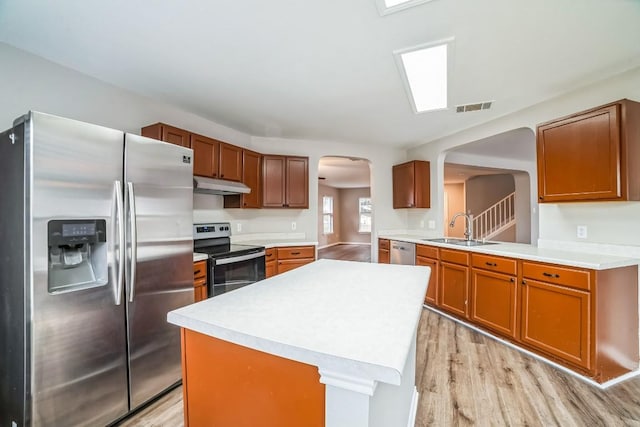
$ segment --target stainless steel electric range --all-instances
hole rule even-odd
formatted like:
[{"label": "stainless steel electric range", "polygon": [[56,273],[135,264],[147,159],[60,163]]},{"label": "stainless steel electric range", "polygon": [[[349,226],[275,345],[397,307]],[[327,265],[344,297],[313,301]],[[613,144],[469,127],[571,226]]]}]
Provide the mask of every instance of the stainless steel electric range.
[{"label": "stainless steel electric range", "polygon": [[208,254],[208,297],[213,297],[251,284],[265,278],[265,248],[262,246],[235,244],[230,243],[231,229],[230,223],[205,223],[194,225],[194,252]]}]

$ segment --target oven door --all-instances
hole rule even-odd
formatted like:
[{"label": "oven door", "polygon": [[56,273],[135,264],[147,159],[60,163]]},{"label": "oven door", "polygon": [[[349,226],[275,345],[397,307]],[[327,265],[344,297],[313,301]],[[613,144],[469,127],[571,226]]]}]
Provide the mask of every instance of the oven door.
[{"label": "oven door", "polygon": [[224,258],[210,259],[210,278],[208,296],[213,297],[242,287],[256,282],[265,278],[265,251],[263,250],[258,252],[236,256],[232,256]]}]

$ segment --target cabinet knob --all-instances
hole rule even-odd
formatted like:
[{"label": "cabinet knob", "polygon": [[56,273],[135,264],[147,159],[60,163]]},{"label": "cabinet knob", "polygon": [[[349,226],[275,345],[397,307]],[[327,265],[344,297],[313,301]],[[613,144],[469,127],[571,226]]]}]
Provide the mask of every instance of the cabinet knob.
[{"label": "cabinet knob", "polygon": [[523,284],[521,285],[526,285],[526,281],[524,280],[523,279],[521,283]]},{"label": "cabinet knob", "polygon": [[220,177],[223,178],[224,176],[224,174],[220,174]]},{"label": "cabinet knob", "polygon": [[515,282],[515,280],[512,276],[512,278],[510,278],[510,282],[513,282],[511,283]]},{"label": "cabinet knob", "polygon": [[539,196],[539,200],[543,200],[544,198],[544,196]]}]

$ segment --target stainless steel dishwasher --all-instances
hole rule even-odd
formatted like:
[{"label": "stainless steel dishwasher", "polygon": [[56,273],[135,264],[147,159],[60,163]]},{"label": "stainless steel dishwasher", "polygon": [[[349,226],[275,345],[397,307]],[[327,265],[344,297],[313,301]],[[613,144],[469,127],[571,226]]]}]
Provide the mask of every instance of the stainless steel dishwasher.
[{"label": "stainless steel dishwasher", "polygon": [[392,264],[415,265],[415,243],[409,243],[405,242],[390,240],[390,263]]}]

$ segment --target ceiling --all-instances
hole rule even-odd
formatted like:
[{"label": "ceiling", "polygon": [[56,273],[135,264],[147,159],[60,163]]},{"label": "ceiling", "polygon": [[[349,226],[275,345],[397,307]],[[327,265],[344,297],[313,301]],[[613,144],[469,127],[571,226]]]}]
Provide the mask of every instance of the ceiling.
[{"label": "ceiling", "polygon": [[325,185],[336,188],[361,188],[370,187],[370,175],[369,160],[350,157],[334,157],[328,156],[320,158],[318,169],[319,183]]},{"label": "ceiling", "polygon": [[[383,17],[378,12],[375,0],[270,1],[256,0],[197,0],[150,2],[121,0],[101,1],[0,0],[0,41],[111,83],[252,135],[375,144],[402,147],[415,146],[501,116],[640,65],[640,2],[632,0],[541,0],[526,3],[510,0],[435,0]],[[449,78],[449,106],[448,110],[414,114],[392,52],[402,49],[453,37]],[[455,114],[455,105],[494,100],[491,110]]]}]

